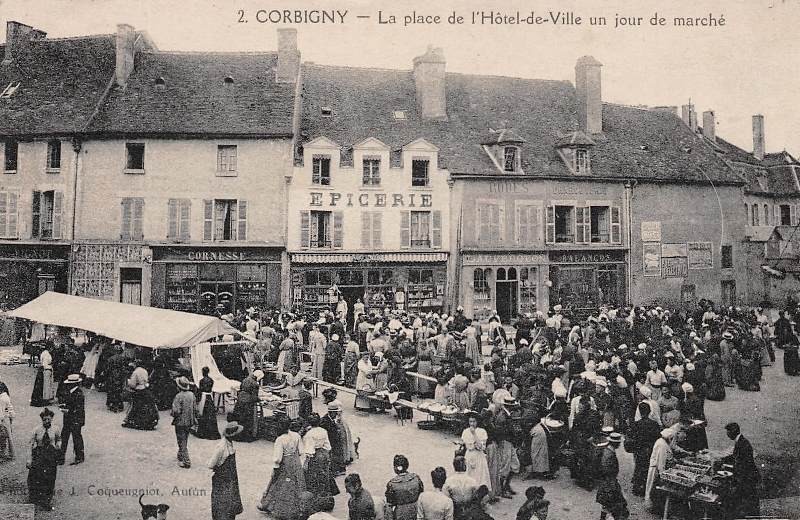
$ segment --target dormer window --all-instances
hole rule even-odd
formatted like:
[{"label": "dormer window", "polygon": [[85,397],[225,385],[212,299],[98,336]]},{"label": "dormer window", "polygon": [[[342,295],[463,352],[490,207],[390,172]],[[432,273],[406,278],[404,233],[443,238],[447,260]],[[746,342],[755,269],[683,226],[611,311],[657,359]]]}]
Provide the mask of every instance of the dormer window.
[{"label": "dormer window", "polygon": [[321,113],[322,117],[331,117],[332,115],[332,108],[328,106],[325,106],[321,107]]},{"label": "dormer window", "polygon": [[226,87],[235,85],[234,84],[234,78],[231,76],[226,76],[223,81],[223,82]]},{"label": "dormer window", "polygon": [[21,84],[18,82],[10,82],[0,95],[0,99],[7,99],[11,97],[17,90]]},{"label": "dormer window", "polygon": [[395,120],[406,120],[406,116],[405,112],[400,110],[395,110],[397,111],[393,111],[393,116]]},{"label": "dormer window", "polygon": [[166,87],[166,83],[163,77],[159,77],[157,78],[156,78],[154,83],[156,90],[163,91],[164,91]]},{"label": "dormer window", "polygon": [[520,167],[519,166],[520,159],[519,148],[515,146],[505,146],[503,149],[503,170],[506,172],[514,172],[519,171]]},{"label": "dormer window", "polygon": [[580,148],[575,150],[575,170],[577,174],[590,174],[590,164],[589,151],[586,149]]}]

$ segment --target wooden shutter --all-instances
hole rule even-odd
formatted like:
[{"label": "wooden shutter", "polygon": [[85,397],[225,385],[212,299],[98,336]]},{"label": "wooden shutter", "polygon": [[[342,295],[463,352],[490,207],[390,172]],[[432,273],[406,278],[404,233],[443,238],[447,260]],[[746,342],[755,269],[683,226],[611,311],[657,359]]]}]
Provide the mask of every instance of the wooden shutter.
[{"label": "wooden shutter", "polygon": [[515,244],[522,245],[529,243],[528,231],[529,227],[529,212],[528,214],[529,207],[519,203],[518,200],[516,207],[515,230]]},{"label": "wooden shutter", "polygon": [[7,219],[7,236],[10,238],[18,238],[18,193],[13,191],[8,192]]},{"label": "wooden shutter", "polygon": [[538,204],[537,206],[529,206],[529,234],[531,241],[538,245],[542,245],[541,208]]},{"label": "wooden shutter", "polygon": [[238,230],[236,239],[242,241],[247,240],[247,200],[238,200]]},{"label": "wooden shutter", "polygon": [[131,206],[132,200],[124,197],[121,202],[121,225],[120,238],[123,240],[129,240],[131,237],[131,232],[132,228],[131,224],[132,216],[132,208]]},{"label": "wooden shutter", "polygon": [[371,227],[372,223],[372,214],[369,212],[361,212],[361,246],[363,249],[367,249],[371,248],[371,243],[372,231]]},{"label": "wooden shutter", "polygon": [[401,214],[400,244],[401,248],[410,248],[410,211],[402,211]]},{"label": "wooden shutter", "polygon": [[40,213],[41,209],[41,191],[33,191],[32,204],[32,217],[31,238],[37,238],[41,236],[41,217]]},{"label": "wooden shutter", "polygon": [[8,233],[8,215],[9,211],[8,200],[8,193],[0,190],[0,237],[10,238],[10,235]]},{"label": "wooden shutter", "polygon": [[488,216],[485,205],[478,203],[476,206],[476,212],[475,239],[476,243],[480,243],[484,241],[486,236],[486,220]]},{"label": "wooden shutter", "polygon": [[168,227],[167,240],[177,240],[179,234],[178,226],[179,228],[178,206],[180,201],[173,199],[168,199]]},{"label": "wooden shutter", "polygon": [[332,244],[334,248],[343,248],[343,211],[334,211],[333,214],[333,233]]},{"label": "wooden shutter", "polygon": [[182,241],[189,241],[191,234],[190,230],[191,222],[191,199],[180,200],[179,219],[179,239]]},{"label": "wooden shutter", "polygon": [[555,243],[555,205],[549,205],[546,209],[546,243],[550,244]]},{"label": "wooden shutter", "polygon": [[432,247],[437,248],[442,248],[442,218],[440,210],[436,210],[431,213],[432,223],[431,235],[432,243]]},{"label": "wooden shutter", "polygon": [[378,212],[374,212],[372,216],[372,245],[374,249],[382,249],[382,213]]},{"label": "wooden shutter", "polygon": [[494,219],[493,224],[496,228],[496,237],[495,241],[500,243],[504,242],[505,238],[505,201],[497,203],[494,207],[497,210],[493,212]]},{"label": "wooden shutter", "polygon": [[590,207],[575,207],[575,228],[576,230],[575,243],[588,243],[590,240]]},{"label": "wooden shutter", "polygon": [[62,220],[63,208],[63,192],[59,191],[53,191],[53,198],[52,239],[58,239],[62,238],[62,226],[63,218]]},{"label": "wooden shutter", "polygon": [[300,211],[300,246],[307,249],[310,245],[310,211]]},{"label": "wooden shutter", "polygon": [[213,200],[203,200],[204,208],[204,215],[203,238],[204,241],[213,241],[213,219],[214,215],[213,212],[214,204]]},{"label": "wooden shutter", "polygon": [[611,237],[611,243],[616,244],[621,244],[622,240],[621,229],[621,214],[619,206],[611,206],[611,226],[610,231]]},{"label": "wooden shutter", "polygon": [[140,198],[132,199],[133,212],[131,222],[132,224],[131,232],[133,240],[139,240],[143,239],[143,222],[144,200]]}]

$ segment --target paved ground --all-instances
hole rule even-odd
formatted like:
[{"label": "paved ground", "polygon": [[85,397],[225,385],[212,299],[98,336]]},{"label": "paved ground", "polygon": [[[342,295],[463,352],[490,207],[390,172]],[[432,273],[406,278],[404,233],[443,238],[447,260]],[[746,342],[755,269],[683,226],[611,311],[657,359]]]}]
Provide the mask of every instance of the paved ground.
[{"label": "paved ground", "polygon": [[[104,406],[105,395],[90,390],[87,394],[87,426],[84,430],[88,460],[80,466],[59,467],[55,512],[37,514],[37,518],[84,519],[140,518],[137,502],[140,487],[159,494],[146,499],[150,503],[164,502],[170,504],[170,519],[209,518],[211,472],[203,467],[215,443],[190,437],[190,452],[195,466],[188,470],[177,468],[175,460],[176,446],[168,415],[163,411],[157,432],[140,432],[121,428],[122,415],[109,413]],[[800,438],[797,434],[800,411],[796,389],[800,380],[784,376],[780,351],[777,365],[766,369],[761,392],[729,391],[728,399],[720,403],[708,402],[706,410],[709,420],[709,439],[712,448],[721,449],[729,445],[722,428],[728,420],[738,420],[742,425],[744,434],[752,440],[768,486],[769,499],[763,501],[763,512],[800,519],[798,464]],[[399,425],[388,416],[359,416],[352,409],[352,399],[345,400],[347,419],[361,438],[361,458],[349,470],[360,473],[366,486],[374,495],[381,496],[391,475],[391,459],[395,453],[404,453],[410,458],[412,470],[421,474],[426,485],[430,485],[429,471],[438,464],[450,468],[454,436],[441,432],[421,431],[413,424]],[[35,371],[27,366],[0,366],[0,379],[9,385],[17,411],[14,434],[18,455],[15,461],[0,465],[0,502],[23,502],[27,495],[25,462],[28,435],[38,423],[38,408],[29,408],[28,403]],[[260,519],[265,517],[255,509],[269,477],[268,463],[273,445],[265,440],[249,444],[237,444],[240,482],[245,511],[239,519]],[[552,504],[549,519],[599,518],[599,507],[594,501],[594,494],[573,486],[566,469],[562,469],[556,480],[542,483]],[[629,502],[633,518],[653,518],[643,510],[641,500],[630,495],[631,456],[620,449],[621,469],[620,480]],[[521,494],[490,507],[489,512],[496,519],[513,519],[523,500]],[[334,515],[347,519],[346,496],[338,496]],[[517,482],[514,487],[520,492],[535,481]],[[129,488],[128,495],[110,495]]]}]

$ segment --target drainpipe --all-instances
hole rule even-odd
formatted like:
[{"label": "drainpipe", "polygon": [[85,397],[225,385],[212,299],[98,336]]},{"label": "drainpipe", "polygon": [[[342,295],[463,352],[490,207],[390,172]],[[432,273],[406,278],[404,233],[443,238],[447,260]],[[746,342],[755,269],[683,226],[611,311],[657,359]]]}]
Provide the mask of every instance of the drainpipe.
[{"label": "drainpipe", "polygon": [[82,148],[82,141],[77,137],[72,137],[72,146],[74,154],[74,162],[72,204],[71,220],[70,247],[69,255],[67,288],[68,294],[72,294],[72,267],[74,263],[73,259],[76,234],[77,216],[78,183],[79,163],[79,159]]},{"label": "drainpipe", "polygon": [[626,270],[626,302],[632,305],[632,284],[633,278],[632,274],[633,260],[633,254],[632,241],[633,233],[632,226],[631,203],[635,181],[628,180],[625,184],[625,201],[624,208],[626,221],[628,252]]}]

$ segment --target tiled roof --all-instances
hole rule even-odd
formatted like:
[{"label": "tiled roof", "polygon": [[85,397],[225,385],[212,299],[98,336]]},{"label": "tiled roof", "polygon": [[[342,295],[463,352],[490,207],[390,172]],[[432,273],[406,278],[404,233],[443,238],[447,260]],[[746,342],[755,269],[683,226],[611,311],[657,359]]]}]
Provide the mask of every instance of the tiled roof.
[{"label": "tiled roof", "polygon": [[[304,64],[303,113],[301,124],[302,142],[324,135],[343,146],[345,156],[353,144],[367,137],[376,137],[395,150],[420,136],[438,147],[440,165],[456,175],[496,175],[497,169],[480,145],[490,128],[510,128],[525,141],[522,145],[522,169],[529,176],[574,177],[557,154],[556,145],[562,136],[578,129],[575,89],[568,81],[538,80],[448,73],[446,77],[447,121],[422,121],[417,112],[412,71],[352,68]],[[740,179],[674,114],[604,103],[603,114],[604,134],[593,137],[596,144],[592,150],[592,177],[707,182],[710,178],[716,183],[741,183]],[[407,119],[399,122],[391,116],[394,110],[405,110]],[[332,117],[321,117],[322,106],[331,107]]]},{"label": "tiled roof", "polygon": [[[784,196],[799,195],[800,191],[795,180],[795,175],[793,171],[793,165],[800,166],[791,154],[785,151],[765,154],[764,160],[759,160],[750,153],[717,136],[717,144],[723,151],[723,157],[735,163],[742,163],[748,166],[743,168],[733,164],[738,175],[745,181],[745,192],[753,194]],[[758,172],[764,172],[759,176]]]},{"label": "tiled roof", "polygon": [[[114,74],[115,62],[115,38],[112,34],[74,38],[33,40],[16,54],[14,61],[0,66],[0,92],[10,83],[21,83],[18,89],[9,99],[0,99],[0,135],[33,135],[73,133],[82,130],[88,122]],[[5,45],[0,45],[0,58],[5,54]]]},{"label": "tiled roof", "polygon": [[594,146],[596,143],[585,133],[581,131],[575,131],[557,140],[556,145],[559,148],[575,146]]},{"label": "tiled roof", "polygon": [[[124,89],[115,87],[90,127],[89,132],[132,134],[214,134],[219,135],[292,136],[292,129],[295,85],[275,83],[276,53],[192,53],[142,52],[137,57],[135,68]],[[164,78],[164,89],[156,88],[156,78]],[[227,76],[233,80],[232,84],[224,83]]]},{"label": "tiled roof", "polygon": [[513,130],[507,129],[501,129],[497,130],[492,130],[482,139],[480,144],[485,145],[494,145],[506,143],[525,143],[524,139],[518,135]]}]

